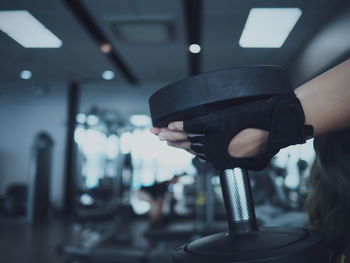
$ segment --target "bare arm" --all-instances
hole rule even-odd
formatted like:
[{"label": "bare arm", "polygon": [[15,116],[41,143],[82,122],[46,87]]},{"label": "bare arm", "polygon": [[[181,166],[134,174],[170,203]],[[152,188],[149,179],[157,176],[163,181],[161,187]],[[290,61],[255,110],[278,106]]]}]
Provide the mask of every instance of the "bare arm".
[{"label": "bare arm", "polygon": [[306,124],[311,124],[314,128],[314,135],[316,136],[327,133],[350,127],[350,58],[344,62],[304,84],[296,89],[295,93],[301,102],[305,114]]}]

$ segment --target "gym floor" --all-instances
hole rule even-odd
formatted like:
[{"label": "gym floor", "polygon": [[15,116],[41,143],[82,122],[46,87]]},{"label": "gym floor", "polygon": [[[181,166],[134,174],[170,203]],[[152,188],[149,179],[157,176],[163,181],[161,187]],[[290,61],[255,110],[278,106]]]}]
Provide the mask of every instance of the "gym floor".
[{"label": "gym floor", "polygon": [[25,262],[48,262],[55,263],[62,262],[57,255],[57,245],[69,241],[72,231],[72,224],[65,222],[61,219],[53,219],[51,220],[33,225],[22,223],[11,223],[9,222],[0,224],[0,232],[1,262],[18,262],[16,263]]},{"label": "gym floor", "polygon": [[[59,253],[58,247],[63,244],[68,244],[72,239],[74,231],[74,226],[73,222],[61,217],[57,217],[33,225],[21,222],[12,222],[0,221],[0,263],[21,263],[25,262],[30,263],[64,263],[64,259]],[[148,251],[150,256],[150,262],[161,263],[171,262],[171,253],[174,248],[182,244],[174,242],[173,247],[158,246],[155,248],[150,249],[150,244],[145,238],[143,234],[148,228],[148,222],[144,219],[137,219],[132,221],[130,229],[131,243],[129,247],[138,248],[143,251]],[[306,222],[306,218],[304,213],[298,212],[281,213],[277,208],[266,206],[257,206],[256,211],[258,218],[272,222],[268,225],[291,226],[303,226]],[[188,220],[181,223],[182,226],[194,223]]]},{"label": "gym floor", "polygon": [[[4,222],[0,223],[0,263],[25,263],[44,263],[48,262],[53,263],[57,263],[64,262],[64,258],[60,254],[58,249],[60,245],[69,243],[73,237],[74,225],[73,223],[62,218],[57,218],[45,221],[33,225],[19,222]],[[131,246],[143,250],[147,249],[149,246],[146,239],[143,237],[143,233],[147,230],[147,222],[144,220],[135,220],[132,225],[130,235],[132,235],[132,242]],[[151,258],[157,259],[161,258],[163,263],[171,262],[171,253],[172,249],[162,249],[154,249],[151,254]]]}]

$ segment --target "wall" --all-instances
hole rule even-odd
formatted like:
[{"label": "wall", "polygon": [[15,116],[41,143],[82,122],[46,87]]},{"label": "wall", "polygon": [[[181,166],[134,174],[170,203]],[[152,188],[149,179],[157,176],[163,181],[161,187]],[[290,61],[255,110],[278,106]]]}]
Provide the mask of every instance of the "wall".
[{"label": "wall", "polygon": [[148,103],[148,99],[151,94],[166,84],[163,83],[155,82],[142,83],[144,84],[136,86],[124,83],[101,81],[82,85],[80,100],[80,112],[85,112],[90,111],[91,107],[96,106],[103,110],[118,111],[122,116],[127,116],[131,114],[149,114]]},{"label": "wall", "polygon": [[350,2],[347,5],[343,7],[339,13],[328,21],[310,40],[296,57],[289,69],[290,74],[295,86],[297,86],[301,84],[345,60],[349,58],[350,54],[350,35],[349,31],[350,25]]},{"label": "wall", "polygon": [[66,132],[66,113],[67,101],[66,86],[64,83],[60,84],[46,85],[24,81],[17,81],[15,82],[1,82],[0,85],[0,158],[0,195],[4,194],[7,187],[14,182],[27,183],[29,172],[31,149],[35,136],[41,131],[45,131],[50,134],[54,141],[53,164],[51,186],[51,198],[54,205],[60,208],[62,200],[65,156]]}]

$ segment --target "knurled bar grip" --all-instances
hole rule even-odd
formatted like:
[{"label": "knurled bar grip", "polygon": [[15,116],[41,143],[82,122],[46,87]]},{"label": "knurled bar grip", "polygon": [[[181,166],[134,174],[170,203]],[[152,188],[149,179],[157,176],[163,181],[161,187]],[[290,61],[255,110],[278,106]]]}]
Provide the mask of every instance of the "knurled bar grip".
[{"label": "knurled bar grip", "polygon": [[239,168],[235,168],[233,169],[226,169],[220,172],[220,179],[222,190],[223,198],[226,210],[227,216],[228,221],[229,233],[232,236],[239,233],[250,232],[257,230],[257,225],[255,216],[254,207],[250,184],[249,178],[247,170]]}]

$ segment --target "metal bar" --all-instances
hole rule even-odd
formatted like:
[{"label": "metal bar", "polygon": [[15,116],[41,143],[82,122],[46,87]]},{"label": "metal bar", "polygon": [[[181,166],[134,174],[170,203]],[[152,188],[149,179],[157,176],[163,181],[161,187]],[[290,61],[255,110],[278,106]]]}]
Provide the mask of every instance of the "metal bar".
[{"label": "metal bar", "polygon": [[220,172],[220,179],[225,206],[228,219],[228,223],[229,231],[230,235],[234,235],[239,233],[257,231],[257,225],[255,216],[253,200],[252,197],[248,172],[239,168],[235,168],[233,169],[227,169]]}]

